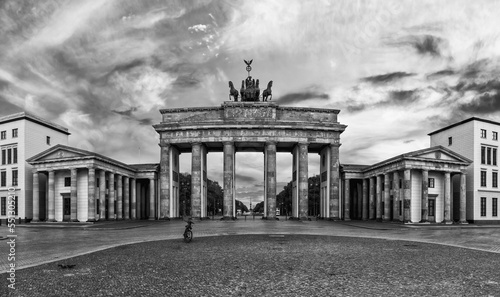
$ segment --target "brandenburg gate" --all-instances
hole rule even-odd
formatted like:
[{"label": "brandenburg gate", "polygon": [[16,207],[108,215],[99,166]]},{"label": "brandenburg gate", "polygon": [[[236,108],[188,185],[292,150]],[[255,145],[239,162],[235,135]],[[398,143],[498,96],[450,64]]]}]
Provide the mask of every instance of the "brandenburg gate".
[{"label": "brandenburg gate", "polygon": [[290,107],[280,106],[270,100],[272,80],[260,97],[259,82],[255,82],[250,75],[251,66],[246,62],[249,75],[243,83],[239,95],[230,81],[230,98],[234,101],[226,101],[216,107],[174,108],[161,110],[162,122],[153,126],[159,134],[161,151],[160,168],[160,219],[179,217],[179,154],[188,152],[192,153],[191,184],[191,217],[196,218],[207,218],[207,154],[211,152],[223,152],[223,218],[235,218],[235,153],[249,150],[263,152],[264,164],[264,218],[275,219],[276,201],[276,152],[288,152],[292,153],[293,175],[292,218],[307,219],[308,209],[308,153],[320,153],[321,198],[320,203],[320,214],[322,218],[339,219],[339,157],[340,135],[346,127],[337,121],[339,110],[333,109]]}]

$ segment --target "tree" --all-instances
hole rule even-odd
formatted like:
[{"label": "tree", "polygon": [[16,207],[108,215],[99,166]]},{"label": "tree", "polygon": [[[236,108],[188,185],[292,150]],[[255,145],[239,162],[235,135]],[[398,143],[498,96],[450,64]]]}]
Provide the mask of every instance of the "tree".
[{"label": "tree", "polygon": [[[319,174],[308,178],[308,205],[309,215],[315,215],[319,213],[320,197],[320,188],[321,184]],[[290,181],[277,196],[277,206],[281,211],[282,216],[285,212],[290,215],[292,211],[292,181]]]},{"label": "tree", "polygon": [[258,202],[260,203],[256,204],[253,211],[256,213],[260,213],[264,211],[264,201],[261,201],[263,202]]},{"label": "tree", "polygon": [[236,209],[240,209],[243,214],[243,212],[247,212],[249,211],[246,205],[241,202],[242,201],[236,200],[235,201]]}]

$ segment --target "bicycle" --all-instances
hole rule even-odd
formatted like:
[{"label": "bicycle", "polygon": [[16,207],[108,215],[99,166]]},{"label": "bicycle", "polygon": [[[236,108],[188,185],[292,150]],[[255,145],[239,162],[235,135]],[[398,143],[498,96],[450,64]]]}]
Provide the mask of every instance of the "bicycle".
[{"label": "bicycle", "polygon": [[185,242],[187,243],[191,242],[191,241],[193,237],[192,229],[192,225],[195,223],[190,220],[186,222],[189,224],[185,226],[185,230],[183,235],[184,239]]}]

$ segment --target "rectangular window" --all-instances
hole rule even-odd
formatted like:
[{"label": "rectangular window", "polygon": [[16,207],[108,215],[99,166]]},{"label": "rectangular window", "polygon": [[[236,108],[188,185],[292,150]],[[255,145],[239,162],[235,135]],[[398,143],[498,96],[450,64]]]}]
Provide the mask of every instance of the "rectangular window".
[{"label": "rectangular window", "polygon": [[7,178],[6,171],[1,171],[0,174],[0,186],[2,187],[6,187],[6,182]]},{"label": "rectangular window", "polygon": [[6,151],[4,148],[2,151],[2,165],[5,165],[6,163]]},{"label": "rectangular window", "polygon": [[399,216],[403,215],[402,214],[402,202],[400,199],[399,204]]},{"label": "rectangular window", "polygon": [[492,198],[492,216],[496,217],[497,215],[498,217],[498,198]]},{"label": "rectangular window", "polygon": [[485,197],[481,197],[481,207],[480,212],[481,210],[481,216],[486,216],[486,199]]},{"label": "rectangular window", "polygon": [[497,188],[498,186],[498,172],[492,172],[492,187]]},{"label": "rectangular window", "polygon": [[16,128],[14,129],[12,129],[12,138],[17,138],[18,136],[18,129]]},{"label": "rectangular window", "polygon": [[64,186],[66,187],[70,187],[71,185],[71,177],[65,177],[64,180]]},{"label": "rectangular window", "polygon": [[7,164],[12,164],[12,149],[10,148],[8,149],[7,150]]},{"label": "rectangular window", "polygon": [[498,149],[494,148],[492,150],[492,157],[493,161],[492,164],[496,166],[497,164],[497,150]]},{"label": "rectangular window", "polygon": [[0,137],[2,140],[6,139],[6,131],[1,131],[0,133]]},{"label": "rectangular window", "polygon": [[14,199],[15,212],[16,217],[18,214],[18,196],[13,196],[15,200]]},{"label": "rectangular window", "polygon": [[487,164],[490,165],[491,165],[491,149],[489,146],[487,149]]},{"label": "rectangular window", "polygon": [[12,186],[17,186],[18,184],[18,171],[17,169],[13,169],[12,172]]},{"label": "rectangular window", "polygon": [[13,150],[13,163],[16,164],[17,162],[17,147],[14,147]]},{"label": "rectangular window", "polygon": [[483,146],[481,146],[481,164],[485,164],[486,162],[486,148]]},{"label": "rectangular window", "polygon": [[481,185],[482,187],[486,187],[487,186],[486,177],[486,171],[481,171]]},{"label": "rectangular window", "polygon": [[46,139],[46,144],[49,145],[50,145],[50,136],[47,136]]},{"label": "rectangular window", "polygon": [[6,215],[6,198],[8,197],[1,197],[1,215]]},{"label": "rectangular window", "polygon": [[435,200],[433,199],[429,199],[428,202],[428,215],[431,216],[435,216]]},{"label": "rectangular window", "polygon": [[481,129],[481,138],[486,138],[487,131],[485,129]]},{"label": "rectangular window", "polygon": [[430,188],[434,188],[435,186],[435,179],[433,178],[428,178],[428,187]]},{"label": "rectangular window", "polygon": [[453,141],[452,137],[449,137],[448,140],[448,145],[451,146],[453,142]]},{"label": "rectangular window", "polygon": [[494,140],[498,140],[498,133],[495,131],[491,132],[493,133],[493,135],[492,139]]}]

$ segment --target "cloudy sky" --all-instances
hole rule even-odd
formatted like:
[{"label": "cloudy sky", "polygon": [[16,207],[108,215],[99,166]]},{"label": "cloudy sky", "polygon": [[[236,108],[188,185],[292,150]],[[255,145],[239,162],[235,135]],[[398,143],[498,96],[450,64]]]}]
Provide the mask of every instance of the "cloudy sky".
[{"label": "cloudy sky", "polygon": [[[126,1],[0,0],[0,116],[25,110],[68,127],[71,133],[69,145],[97,152],[127,163],[159,162],[158,136],[151,125],[161,121],[159,109],[165,108],[219,105],[228,98],[227,81],[240,81],[246,77],[244,59],[254,59],[252,76],[264,82],[274,80],[273,99],[281,105],[340,109],[339,121],[349,126],[341,136],[341,163],[371,164],[401,153],[428,147],[428,133],[451,123],[473,116],[500,121],[500,40],[500,1],[353,1],[313,0],[251,1]],[[262,195],[263,155],[255,154],[237,154],[238,198],[248,204],[250,197],[255,201]],[[279,190],[290,178],[291,154],[278,154],[278,171]],[[222,154],[209,154],[209,178],[221,181]],[[310,176],[318,172],[318,157],[310,155]],[[190,171],[190,154],[182,154],[182,171]]]}]

